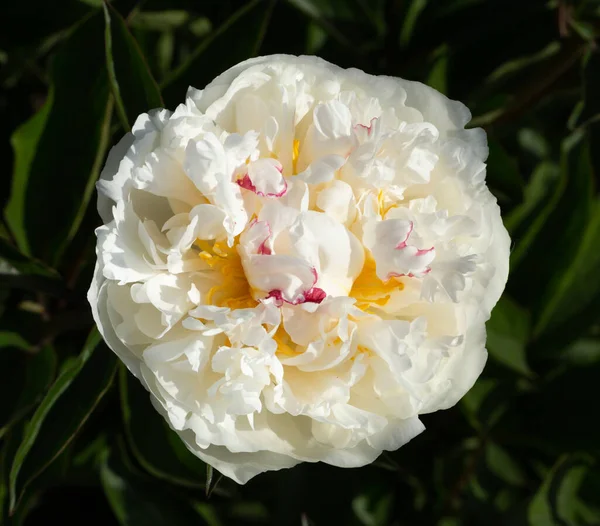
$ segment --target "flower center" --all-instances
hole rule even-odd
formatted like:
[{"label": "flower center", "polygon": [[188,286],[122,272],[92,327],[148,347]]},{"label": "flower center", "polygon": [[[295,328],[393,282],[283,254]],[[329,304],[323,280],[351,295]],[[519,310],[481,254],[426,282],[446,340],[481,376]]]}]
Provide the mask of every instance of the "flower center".
[{"label": "flower center", "polygon": [[300,142],[298,139],[294,139],[293,143],[292,164],[293,171],[293,175],[297,175],[297,165],[299,154],[300,146]]},{"label": "flower center", "polygon": [[288,334],[285,330],[282,323],[273,336],[273,338],[277,344],[277,352],[281,355],[292,357],[302,353],[303,349],[298,352],[296,345]]},{"label": "flower center", "polygon": [[206,303],[220,307],[226,307],[233,309],[253,308],[258,302],[252,297],[252,291],[245,274],[237,247],[237,238],[233,247],[229,247],[225,242],[219,242],[211,243],[204,240],[197,240],[196,244],[200,249],[199,257],[213,270],[219,283],[208,290],[206,298]]},{"label": "flower center", "polygon": [[384,282],[376,275],[376,263],[372,256],[368,255],[365,260],[362,270],[354,282],[351,290],[349,296],[355,298],[357,307],[366,312],[371,312],[379,307],[385,306],[394,292],[403,290],[404,284],[394,277]]}]

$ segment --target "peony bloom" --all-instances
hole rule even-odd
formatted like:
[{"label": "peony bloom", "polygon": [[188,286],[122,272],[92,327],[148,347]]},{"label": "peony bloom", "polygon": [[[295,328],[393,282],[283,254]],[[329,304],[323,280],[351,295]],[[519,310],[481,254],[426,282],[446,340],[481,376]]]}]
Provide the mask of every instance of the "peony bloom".
[{"label": "peony bloom", "polygon": [[153,404],[194,454],[241,484],[259,473],[317,461],[343,467],[358,467],[372,462],[384,450],[395,450],[424,430],[419,415],[452,406],[471,388],[486,362],[485,324],[508,279],[509,240],[496,201],[485,185],[486,136],[482,129],[464,130],[470,116],[466,107],[421,84],[396,78],[371,76],[354,69],[344,70],[315,57],[269,56],[243,62],[219,76],[202,91],[190,88],[185,102],[174,111],[156,110],[139,117],[132,130],[111,152],[99,183],[98,209],[105,224],[97,229],[97,266],[89,295],[94,317],[106,342],[151,394]]}]

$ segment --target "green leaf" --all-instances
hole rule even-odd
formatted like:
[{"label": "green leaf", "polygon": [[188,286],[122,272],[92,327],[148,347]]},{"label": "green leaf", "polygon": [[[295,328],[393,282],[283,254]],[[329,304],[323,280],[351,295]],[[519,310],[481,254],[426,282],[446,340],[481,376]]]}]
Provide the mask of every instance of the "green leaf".
[{"label": "green leaf", "polygon": [[500,201],[508,198],[513,201],[519,202],[522,200],[523,188],[523,181],[516,160],[506,152],[500,141],[490,137],[488,141],[489,149],[489,156],[487,160],[487,172],[486,179],[489,186],[497,195]]},{"label": "green leaf", "polygon": [[170,70],[174,55],[174,50],[175,40],[173,32],[169,31],[165,31],[158,39],[156,49],[156,58],[158,71],[160,76],[163,76]]},{"label": "green leaf", "polygon": [[206,481],[205,477],[206,465],[199,459],[189,452],[177,434],[169,428],[163,417],[154,409],[150,401],[150,395],[137,379],[128,372],[122,365],[119,372],[119,381],[121,400],[121,406],[127,439],[136,459],[149,473],[158,478],[164,479],[172,483],[194,488],[204,488]]},{"label": "green leaf", "polygon": [[193,21],[189,25],[189,30],[195,37],[200,38],[205,37],[212,29],[212,25],[209,19],[205,17],[199,17]]},{"label": "green leaf", "polygon": [[[534,338],[539,339],[544,326],[550,318],[549,314],[559,305],[549,304],[569,272],[569,269],[580,251],[582,239],[589,227],[596,208],[593,195],[593,172],[591,166],[587,136],[581,129],[569,136],[562,142],[560,179],[552,195],[540,213],[543,217],[533,220],[531,228],[535,226],[536,232],[522,249],[524,253],[518,255],[519,261],[515,263],[516,253],[511,260],[511,279],[509,283],[509,292],[521,305],[531,308]],[[553,337],[558,334],[558,338],[550,342],[552,347],[565,343],[569,338],[579,335],[584,316],[571,326],[563,325],[567,330],[562,333],[552,330]],[[586,305],[578,298],[574,303],[561,306],[573,321],[574,314]],[[584,291],[584,298],[589,302],[593,300],[594,277],[590,286],[581,279],[579,284]],[[540,264],[540,255],[549,258],[546,264]]]},{"label": "green leaf", "polygon": [[535,329],[536,334],[540,334],[551,327],[553,331],[558,331],[566,325],[600,295],[600,276],[598,270],[600,266],[600,201],[596,201],[588,224],[580,235],[581,241],[569,266],[560,277],[550,284],[546,299],[545,306],[538,319]]},{"label": "green leaf", "polygon": [[461,406],[467,418],[472,426],[476,429],[491,429],[498,421],[507,409],[508,399],[505,387],[496,380],[487,378],[479,378],[475,384],[467,393],[461,401]]},{"label": "green leaf", "polygon": [[103,26],[101,14],[87,18],[77,26],[63,43],[52,60],[50,71],[51,88],[44,108],[13,135],[12,142],[16,156],[15,170],[11,197],[6,209],[6,219],[17,240],[19,248],[25,255],[32,255],[52,264],[56,263],[78,230],[91,196],[107,148],[111,107],[108,82],[104,67],[104,54],[102,44]]},{"label": "green leaf", "polygon": [[539,62],[543,61],[555,55],[559,52],[561,47],[559,42],[551,42],[541,49],[532,54],[516,58],[503,64],[492,72],[485,81],[486,84],[497,84],[501,81],[505,81],[507,77],[510,77],[520,72],[529,70]]},{"label": "green leaf", "polygon": [[158,85],[152,76],[147,64],[137,43],[129,31],[125,22],[119,13],[110,4],[104,3],[106,64],[111,87],[116,103],[117,112],[124,129],[129,131],[139,115],[153,109],[164,106]]},{"label": "green leaf", "polygon": [[387,493],[383,495],[371,495],[364,493],[354,498],[352,502],[352,508],[360,523],[366,526],[382,526],[389,524],[394,498],[392,493]]},{"label": "green leaf", "polygon": [[486,463],[491,472],[493,473],[505,483],[516,486],[522,486],[526,484],[526,477],[521,467],[511,455],[504,449],[498,445],[492,442],[487,442],[485,451]]},{"label": "green leaf", "polygon": [[167,31],[175,29],[182,26],[188,22],[189,18],[189,13],[182,10],[166,10],[164,11],[153,11],[139,12],[134,15],[131,20],[130,25],[132,27],[150,31]]},{"label": "green leaf", "polygon": [[566,362],[577,365],[590,365],[600,361],[600,340],[596,339],[582,339],[574,342],[561,352],[557,357],[558,360],[564,363]]},{"label": "green leaf", "polygon": [[19,334],[15,332],[3,331],[0,334],[0,348],[9,347],[14,347],[21,350],[29,351],[32,345]]},{"label": "green leaf", "polygon": [[531,372],[527,364],[525,348],[529,337],[530,329],[529,314],[512,300],[505,296],[503,296],[493,310],[490,320],[486,323],[487,333],[487,347],[491,357],[500,363],[522,374],[530,376]]},{"label": "green leaf", "polygon": [[448,61],[449,51],[447,46],[443,45],[434,53],[433,64],[429,72],[427,79],[426,84],[442,93],[447,94],[448,90],[447,82],[448,70]]},{"label": "green leaf", "polygon": [[161,85],[165,101],[170,105],[179,103],[190,85],[201,89],[222,72],[242,61],[258,54],[271,14],[272,3],[267,4],[266,0],[251,0],[234,13],[224,24],[209,34],[181,65],[169,74]]},{"label": "green leaf", "polygon": [[406,13],[399,35],[399,42],[402,47],[407,46],[411,39],[419,16],[427,5],[428,0],[412,0]]},{"label": "green leaf", "polygon": [[550,151],[550,146],[544,136],[534,129],[530,128],[524,128],[519,130],[517,138],[521,148],[541,160],[548,158]]},{"label": "green leaf", "polygon": [[206,464],[206,474],[205,495],[208,500],[219,484],[223,477],[222,473],[218,473],[216,479],[214,476],[214,468],[210,465]]},{"label": "green leaf", "polygon": [[578,117],[576,125],[580,126],[585,124],[592,120],[600,119],[600,103],[598,96],[600,92],[600,56],[597,50],[591,50],[585,56],[583,62],[583,106],[581,112]]},{"label": "green leaf", "polygon": [[542,162],[537,167],[531,177],[530,181],[525,189],[523,203],[516,207],[505,219],[505,225],[511,235],[515,246],[511,254],[511,266],[513,270],[518,267],[533,241],[544,226],[564,190],[564,182],[561,177],[559,166],[549,162]]},{"label": "green leaf", "polygon": [[561,237],[559,241],[563,258],[556,261],[553,265],[553,275],[540,302],[541,308],[535,326],[534,333],[538,336],[546,331],[559,332],[565,328],[600,296],[600,249],[600,200],[590,201],[592,183],[594,175],[591,163],[589,142],[584,139],[567,152],[566,169],[570,171],[570,176],[578,182],[573,191],[579,191],[579,204],[572,212],[572,217],[563,217]]},{"label": "green leaf", "polygon": [[0,274],[11,273],[42,276],[52,278],[59,277],[56,271],[40,261],[26,256],[4,239],[0,238],[0,269]]},{"label": "green leaf", "polygon": [[26,197],[31,167],[36,155],[37,147],[46,126],[49,114],[53,104],[53,91],[50,89],[44,106],[34,116],[19,127],[13,134],[11,138],[11,144],[14,154],[14,167],[13,171],[11,196],[5,210],[6,220],[21,251],[26,255],[31,255],[30,246],[25,221]]},{"label": "green leaf", "polygon": [[338,29],[333,20],[346,19],[352,19],[356,16],[353,12],[351,3],[346,1],[326,0],[287,0],[289,4],[321,27],[333,39],[343,46],[351,48],[352,44],[348,39],[343,32]]},{"label": "green leaf", "polygon": [[131,466],[127,465],[123,458],[123,453],[117,451],[107,455],[101,469],[100,476],[103,488],[110,505],[120,525],[125,526],[136,526],[148,524],[154,526],[178,526],[201,525],[206,523],[188,501],[170,492],[168,488],[158,485],[134,472]]},{"label": "green leaf", "polygon": [[581,526],[586,523],[580,515],[580,504],[578,493],[582,480],[589,468],[589,459],[574,454],[573,456],[563,456],[551,470],[538,490],[528,507],[528,520],[530,526],[547,526],[553,524],[560,524],[566,526]]},{"label": "green leaf", "polygon": [[[49,345],[36,352],[31,352],[27,343],[17,334],[13,333],[18,338],[2,339],[0,355],[0,437],[4,436],[13,425],[27,414],[42,397],[54,378],[56,367],[56,355]],[[30,352],[22,352],[24,348]],[[6,337],[6,332],[1,334]]]},{"label": "green leaf", "polygon": [[26,487],[68,446],[110,387],[116,367],[116,357],[103,345],[99,345],[102,339],[95,328],[88,338],[80,355],[63,368],[58,377],[47,393],[26,427],[23,439],[13,461],[10,474],[10,509],[15,509]]}]

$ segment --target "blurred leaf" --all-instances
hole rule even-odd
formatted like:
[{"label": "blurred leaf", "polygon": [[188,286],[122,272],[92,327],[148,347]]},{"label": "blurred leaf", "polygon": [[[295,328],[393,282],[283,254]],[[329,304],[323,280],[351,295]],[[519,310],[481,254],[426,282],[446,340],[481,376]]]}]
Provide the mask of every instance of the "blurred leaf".
[{"label": "blurred leaf", "polygon": [[[538,340],[543,326],[539,323],[543,316],[547,322],[552,304],[552,299],[567,275],[581,248],[582,235],[588,230],[595,209],[593,191],[593,173],[591,169],[588,142],[584,132],[579,129],[562,141],[560,178],[556,189],[538,217],[532,221],[531,229],[535,230],[535,236],[530,236],[527,240],[527,244],[518,245],[511,258],[511,279],[509,283],[509,292],[521,304],[530,308],[534,327],[533,334]],[[576,322],[569,326],[563,325],[562,335],[559,331],[553,331],[552,341],[544,347],[555,347],[561,345],[570,338],[579,334],[586,327],[582,326],[586,316],[574,320],[573,315],[585,306],[578,297],[576,302],[561,307],[563,321],[566,315]],[[593,299],[595,278],[592,277],[592,286],[585,285],[584,298],[589,302]],[[542,254],[550,258],[551,264],[540,264],[539,258]],[[591,310],[585,314],[592,315]]]},{"label": "blurred leaf", "polygon": [[267,522],[270,517],[269,511],[264,504],[259,502],[245,501],[238,501],[231,509],[229,515],[230,517],[239,521],[243,520],[255,522]]},{"label": "blurred leaf", "polygon": [[206,524],[202,518],[187,501],[170,492],[168,488],[163,487],[139,475],[120,458],[123,454],[118,455],[114,452],[106,457],[101,469],[101,482],[110,505],[120,525],[125,526],[138,526],[142,525],[163,526],[185,526]]},{"label": "blurred leaf", "polygon": [[[14,423],[24,417],[42,397],[54,378],[56,367],[56,355],[49,345],[36,352],[24,352],[16,347],[28,349],[30,348],[18,334],[12,334],[19,338],[12,341],[2,338],[0,354],[0,401],[0,438],[4,436]],[[23,348],[23,342],[28,346]]]},{"label": "blurred leaf", "polygon": [[61,370],[60,374],[49,390],[27,425],[23,439],[14,457],[10,474],[10,508],[14,509],[28,484],[40,474],[68,445],[81,428],[110,386],[115,372],[116,358],[104,345],[99,345],[102,339],[95,328],[88,338],[80,355]]},{"label": "blurred leaf", "polygon": [[108,75],[118,114],[124,129],[128,132],[139,115],[152,109],[159,108],[164,106],[158,86],[153,78],[137,43],[129,31],[121,16],[110,4],[104,3],[104,12],[106,28],[105,33],[106,59]]},{"label": "blurred leaf", "polygon": [[411,0],[403,21],[403,23],[399,35],[399,42],[402,47],[406,46],[410,41],[420,14],[424,10],[427,5],[428,0]]},{"label": "blurred leaf", "polygon": [[211,465],[207,464],[206,467],[206,475],[205,494],[207,499],[209,499],[223,478],[222,474],[217,472],[217,476],[215,477],[214,469]]},{"label": "blurred leaf", "polygon": [[517,138],[522,149],[530,153],[542,161],[547,158],[550,152],[550,147],[547,141],[540,133],[533,129],[529,128],[524,128],[518,131]]},{"label": "blurred leaf", "polygon": [[427,78],[426,84],[444,94],[448,93],[447,79],[448,71],[448,53],[449,55],[448,46],[444,45],[434,52],[434,61]]},{"label": "blurred leaf", "polygon": [[389,524],[391,512],[393,504],[393,493],[388,493],[381,495],[369,495],[364,493],[354,498],[352,502],[352,508],[360,523],[366,526],[383,526]]},{"label": "blurred leaf", "polygon": [[334,18],[341,19],[352,19],[357,15],[355,7],[352,2],[345,0],[288,0],[290,4],[294,5],[298,9],[315,19],[330,19]]},{"label": "blurred leaf", "polygon": [[1,278],[0,283],[0,294],[3,290],[12,289],[18,289],[25,290],[40,294],[47,294],[51,296],[63,299],[69,299],[74,300],[78,299],[77,295],[71,290],[67,288],[66,284],[62,281],[55,278],[37,275],[23,275],[15,273],[10,273],[6,274],[0,271]]},{"label": "blurred leaf", "polygon": [[29,242],[26,230],[26,217],[25,212],[28,183],[31,166],[35,159],[38,145],[44,131],[52,105],[53,93],[51,89],[41,110],[17,129],[10,138],[15,157],[12,183],[11,196],[5,210],[5,216],[20,249],[26,256],[31,254]]},{"label": "blurred leaf", "polygon": [[600,201],[596,201],[590,221],[581,235],[581,243],[568,269],[554,283],[550,284],[547,301],[535,327],[536,334],[540,334],[550,327],[555,330],[569,323],[570,319],[576,316],[595,298],[600,294],[600,278],[598,271],[600,264]]},{"label": "blurred leaf", "polygon": [[0,274],[9,273],[30,274],[54,278],[59,276],[56,271],[40,261],[26,256],[21,253],[4,239],[0,238],[0,262],[9,268],[0,268]]},{"label": "blurred leaf", "polygon": [[530,68],[537,63],[555,55],[559,52],[561,47],[559,42],[552,42],[542,49],[530,55],[524,56],[507,62],[503,64],[492,73],[489,76],[486,80],[486,83],[495,84],[518,72],[529,69]]},{"label": "blurred leaf", "polygon": [[8,332],[2,331],[0,334],[0,348],[7,347],[14,347],[18,349],[27,351],[31,349],[31,344],[24,339],[21,335],[15,332]]},{"label": "blurred leaf", "polygon": [[190,85],[201,89],[217,76],[232,66],[242,61],[258,54],[271,13],[272,4],[266,0],[251,0],[238,10],[221,26],[208,35],[190,55],[186,61],[179,65],[164,81],[161,86],[167,105],[177,104],[185,94]]},{"label": "blurred leaf", "polygon": [[130,23],[131,27],[153,31],[167,31],[175,29],[187,23],[189,19],[189,12],[181,10],[168,10],[166,11],[159,11],[151,12],[149,11],[136,13],[132,18]]},{"label": "blurred leaf", "polygon": [[561,176],[559,167],[549,162],[543,162],[538,165],[533,174],[530,181],[525,189],[523,203],[516,207],[505,219],[505,225],[511,234],[515,246],[511,253],[511,269],[515,269],[526,254],[532,242],[543,227],[557,203],[564,188],[564,182]]},{"label": "blurred leaf", "polygon": [[87,470],[93,474],[95,480],[98,472],[104,461],[105,453],[108,447],[106,435],[102,434],[82,444],[82,448],[73,453],[72,464],[73,471],[85,472]]},{"label": "blurred leaf", "polygon": [[563,456],[551,470],[528,507],[528,520],[530,526],[547,526],[553,524],[560,524],[566,526],[582,526],[589,523],[583,521],[578,512],[578,493],[581,482],[589,468],[589,461],[581,456]]},{"label": "blurred leaf", "polygon": [[533,331],[538,335],[551,328],[553,332],[559,331],[588,306],[600,293],[600,249],[600,199],[590,203],[593,174],[590,157],[590,147],[588,141],[584,139],[572,147],[566,154],[566,168],[570,173],[571,178],[579,182],[574,191],[579,191],[580,205],[573,212],[573,218],[567,222],[567,218],[563,218],[563,237],[573,239],[571,245],[561,244],[561,250],[568,250],[566,262],[561,265],[559,260],[555,263],[553,276],[540,303],[542,307]]},{"label": "blurred leaf", "polygon": [[174,36],[172,31],[165,31],[159,38],[157,44],[157,49],[156,53],[157,57],[158,74],[162,76],[166,75],[169,70],[170,70],[174,54]]},{"label": "blurred leaf", "polygon": [[582,339],[574,342],[561,352],[557,357],[560,361],[578,365],[583,365],[592,364],[600,361],[600,340],[588,339]]},{"label": "blurred leaf", "polygon": [[519,465],[507,451],[493,442],[487,442],[485,452],[486,462],[489,469],[493,473],[505,483],[516,486],[522,486],[526,484],[526,478],[522,469]]},{"label": "blurred leaf", "polygon": [[[88,18],[76,27],[54,56],[50,70],[51,88],[45,107],[21,128],[12,139],[17,157],[11,198],[7,206],[6,217],[22,252],[27,255],[33,255],[47,262],[56,262],[79,228],[92,193],[108,144],[108,128],[111,112],[107,78],[103,66],[102,17],[98,14]],[[85,49],[85,60],[81,59]]]},{"label": "blurred leaf", "polygon": [[523,188],[523,181],[519,171],[518,165],[514,158],[506,152],[501,143],[489,136],[488,142],[489,150],[489,155],[487,161],[487,171],[486,180],[491,189],[501,195],[498,195],[499,199],[507,197],[514,201],[519,202],[522,200]]},{"label": "blurred leaf", "polygon": [[321,26],[326,33],[343,46],[350,46],[352,45],[346,37],[334,24],[332,20],[338,18],[352,18],[352,13],[349,2],[332,0],[287,0],[289,4],[308,17],[315,23]]},{"label": "blurred leaf", "polygon": [[10,526],[22,526],[26,517],[39,500],[38,496],[35,492],[31,492],[25,495],[24,501],[20,507],[9,514],[8,505],[8,501],[9,493],[8,489],[9,473],[12,459],[19,446],[20,440],[22,436],[24,424],[19,422],[3,437],[2,444],[2,448],[0,452],[0,523]]},{"label": "blurred leaf", "polygon": [[[192,504],[197,513],[202,517],[208,526],[224,526],[219,517],[216,511],[214,506],[206,502],[193,502]],[[257,518],[254,516],[249,519],[252,520]],[[258,516],[260,521],[263,517]]]},{"label": "blurred leaf", "polygon": [[212,29],[212,25],[209,19],[205,17],[200,17],[192,21],[189,25],[189,29],[192,34],[198,38],[206,36]]},{"label": "blurred leaf", "polygon": [[529,314],[506,296],[503,296],[494,308],[490,320],[486,323],[487,333],[487,347],[490,354],[497,361],[522,374],[530,376],[531,372],[527,364],[525,349],[529,337],[530,327]]},{"label": "blurred leaf", "polygon": [[[595,394],[597,390],[597,379],[600,372],[600,362],[578,366],[563,366],[547,379],[539,379],[534,388],[517,396],[513,393],[514,401],[511,405],[511,410],[506,412],[496,427],[496,438],[504,444],[506,440],[525,445],[538,451],[543,451],[545,455],[551,455],[595,449],[600,441],[600,423],[587,417],[595,411]],[[560,426],[556,420],[556,415],[560,415]]]},{"label": "blurred leaf", "polygon": [[509,99],[506,103],[486,113],[477,112],[476,117],[471,121],[470,126],[484,126],[488,127],[504,125],[520,118],[525,112],[529,112],[531,108],[537,104],[553,85],[573,67],[585,52],[586,46],[579,38],[573,38],[564,41],[559,52],[553,54],[534,67],[526,69],[528,76],[519,80]]},{"label": "blurred leaf", "polygon": [[308,26],[307,32],[306,47],[306,54],[316,54],[324,45],[327,39],[327,33],[322,27],[312,21]]},{"label": "blurred leaf", "polygon": [[584,40],[586,40],[591,46],[593,50],[595,45],[596,34],[593,25],[586,22],[575,20],[571,20],[570,25],[573,30]]},{"label": "blurred leaf", "polygon": [[[89,16],[92,11],[82,0],[62,0],[58,2],[38,2],[33,3],[20,2],[2,3],[3,12],[0,21],[0,49],[7,52],[8,56],[12,58],[15,54],[21,56],[26,62],[33,56],[37,56],[39,51],[45,52],[49,51],[45,47],[49,41],[86,16]],[[90,4],[92,0],[85,3]]]},{"label": "blurred leaf", "polygon": [[137,379],[128,372],[125,367],[121,365],[119,375],[119,381],[121,397],[121,405],[127,438],[135,457],[145,470],[154,476],[168,481],[172,483],[195,488],[205,488],[205,481],[206,465],[199,459],[189,452],[177,434],[169,428],[163,417],[153,407],[150,401],[150,395]]},{"label": "blurred leaf", "polygon": [[474,385],[461,400],[461,405],[471,425],[476,429],[491,429],[498,421],[506,410],[508,403],[508,398],[506,395],[506,387],[502,385],[497,381],[493,379],[485,378],[480,377]]},{"label": "blurred leaf", "polygon": [[584,66],[583,71],[583,107],[576,124],[580,126],[591,120],[600,118],[600,103],[598,95],[600,92],[600,54],[597,49],[588,52],[583,62]]}]

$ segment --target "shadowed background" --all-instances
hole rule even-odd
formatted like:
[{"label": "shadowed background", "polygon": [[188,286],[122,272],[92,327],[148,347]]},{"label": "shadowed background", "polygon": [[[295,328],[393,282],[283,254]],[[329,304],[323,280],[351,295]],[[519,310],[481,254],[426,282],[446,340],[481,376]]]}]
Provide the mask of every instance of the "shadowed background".
[{"label": "shadowed background", "polygon": [[[115,0],[109,7],[100,0],[6,0],[0,8],[0,204],[4,210],[0,227],[0,524],[33,526],[39,524],[82,521],[90,525],[258,525],[262,524],[400,526],[592,526],[600,524],[600,429],[596,407],[600,377],[600,203],[597,190],[600,161],[600,0],[139,0]],[[422,417],[428,430],[397,452],[386,453],[368,468],[344,470],[317,463],[259,476],[243,487],[222,478],[189,453],[152,408],[145,390],[127,374],[96,334],[85,297],[95,259],[93,230],[98,224],[93,186],[109,149],[131,125],[138,114],[160,105],[174,110],[190,84],[200,89],[223,70],[246,58],[273,53],[316,54],[341,66],[422,81],[470,107],[474,126],[482,126],[489,136],[488,185],[497,197],[513,241],[509,284],[488,325],[488,365],[476,385],[455,408]]]}]

